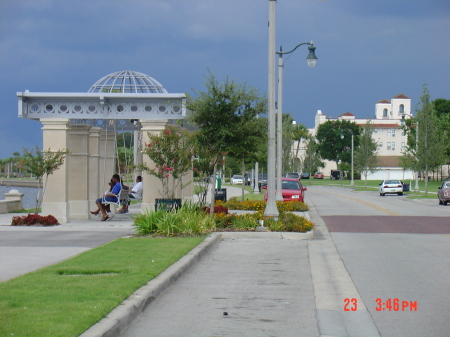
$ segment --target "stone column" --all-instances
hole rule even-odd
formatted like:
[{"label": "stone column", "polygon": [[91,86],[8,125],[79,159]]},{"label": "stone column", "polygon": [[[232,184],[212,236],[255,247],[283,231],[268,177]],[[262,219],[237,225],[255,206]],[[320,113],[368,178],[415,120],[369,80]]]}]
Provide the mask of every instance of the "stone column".
[{"label": "stone column", "polygon": [[69,213],[70,219],[88,219],[89,217],[89,163],[89,155],[90,125],[77,124],[79,125],[69,125],[67,147],[71,153],[67,157],[67,170]]},{"label": "stone column", "polygon": [[114,130],[107,130],[109,131],[101,130],[100,135],[99,154],[100,178],[99,180],[100,184],[99,188],[101,193],[99,197],[101,197],[106,190],[110,188],[108,184],[111,179],[115,169],[115,134]]},{"label": "stone column", "polygon": [[[48,178],[46,182],[44,180],[44,186],[46,186],[42,207],[42,214],[47,215],[51,214],[57,218],[60,223],[65,223],[69,221],[69,217],[68,188],[69,184],[68,179],[68,165],[70,165],[68,158],[66,158],[63,165],[52,174]],[[55,151],[63,149],[69,149],[68,138],[68,133],[70,125],[69,119],[61,118],[45,118],[41,119],[43,134],[43,150],[51,150]]]},{"label": "stone column", "polygon": [[[101,129],[97,127],[91,127],[89,134],[89,160],[88,183],[88,198],[90,207],[94,210],[96,209],[95,200],[102,196],[104,191],[102,191],[107,189],[103,185],[103,179],[100,174],[101,161],[100,160],[100,135]],[[90,215],[90,212],[87,214]]]},{"label": "stone column", "polygon": [[[162,185],[159,179],[145,172],[142,172],[143,186],[143,195],[141,210],[142,212],[146,209],[154,210],[155,200],[157,198],[161,198]],[[159,134],[166,127],[168,120],[140,120],[142,126],[143,140],[143,144],[142,148],[149,143],[148,133],[153,134]],[[154,168],[155,164],[148,157],[144,155],[143,159],[143,163],[145,164],[150,168]]]}]

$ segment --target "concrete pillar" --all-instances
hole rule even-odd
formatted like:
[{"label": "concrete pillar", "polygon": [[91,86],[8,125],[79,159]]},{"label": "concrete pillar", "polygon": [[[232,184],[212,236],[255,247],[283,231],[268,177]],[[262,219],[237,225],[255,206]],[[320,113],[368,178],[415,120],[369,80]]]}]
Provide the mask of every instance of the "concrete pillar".
[{"label": "concrete pillar", "polygon": [[[66,159],[63,165],[44,181],[44,186],[46,186],[42,207],[42,215],[48,215],[50,214],[56,217],[60,223],[65,223],[69,221],[68,176],[69,171],[67,168],[69,164],[67,158]],[[68,143],[70,122],[69,119],[61,118],[46,118],[40,120],[42,124],[43,136],[43,150],[51,150],[55,151],[63,149],[69,149]]]},{"label": "concrete pillar", "polygon": [[[102,196],[104,191],[107,189],[103,185],[103,179],[101,178],[100,171],[101,164],[100,159],[100,135],[101,129],[97,127],[92,127],[89,131],[89,160],[88,183],[88,198],[90,207],[95,207],[94,210],[96,209],[95,200]],[[90,211],[88,214],[90,215]]]},{"label": "concrete pillar", "polygon": [[106,131],[102,130],[100,133],[99,155],[100,175],[100,194],[97,198],[102,196],[105,191],[109,189],[109,185],[108,184],[111,179],[115,169],[115,153],[116,149],[115,145],[115,134],[114,130],[110,129]]},{"label": "concrete pillar", "polygon": [[[142,172],[143,186],[143,196],[141,209],[143,213],[145,209],[154,210],[155,198],[161,198],[160,190],[162,192],[162,185],[159,179],[145,172]],[[148,133],[153,134],[159,134],[166,127],[168,120],[140,120],[142,126],[143,140],[143,144],[142,148],[149,143]],[[155,164],[148,157],[144,155],[143,158],[143,163],[147,165],[150,168],[154,168]]]},{"label": "concrete pillar", "polygon": [[68,186],[69,219],[88,219],[90,214],[89,209],[89,150],[90,130],[91,126],[81,124],[79,125],[69,125],[67,147],[71,153],[66,157],[67,165],[66,167],[68,172],[67,180]]}]

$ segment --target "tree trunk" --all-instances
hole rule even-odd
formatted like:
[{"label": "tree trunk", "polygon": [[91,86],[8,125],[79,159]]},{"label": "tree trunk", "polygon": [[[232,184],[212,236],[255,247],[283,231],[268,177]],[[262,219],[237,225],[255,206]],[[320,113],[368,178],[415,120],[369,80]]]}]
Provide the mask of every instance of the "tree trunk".
[{"label": "tree trunk", "polygon": [[214,161],[213,171],[213,175],[211,180],[211,197],[210,202],[211,200],[210,209],[210,217],[212,218],[214,217],[214,213],[215,195],[215,190],[216,178],[216,174],[217,156]]},{"label": "tree trunk", "polygon": [[242,190],[241,200],[243,203],[244,199],[245,182],[245,162],[243,157],[242,159],[242,164],[241,168],[242,178],[241,190]]}]

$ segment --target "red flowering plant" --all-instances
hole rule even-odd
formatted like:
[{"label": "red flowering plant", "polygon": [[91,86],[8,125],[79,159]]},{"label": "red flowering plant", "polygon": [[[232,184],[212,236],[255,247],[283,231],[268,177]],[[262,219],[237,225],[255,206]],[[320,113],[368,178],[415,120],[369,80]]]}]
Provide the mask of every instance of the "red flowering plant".
[{"label": "red flowering plant", "polygon": [[147,133],[150,141],[147,145],[146,143],[143,152],[155,164],[152,169],[145,164],[141,165],[141,169],[158,178],[162,184],[162,190],[159,191],[163,198],[175,198],[178,191],[186,187],[190,182],[182,185],[182,177],[186,175],[192,168],[192,155],[193,157],[192,143],[189,136],[186,131],[180,132],[173,127],[169,126],[159,134],[155,134]]}]

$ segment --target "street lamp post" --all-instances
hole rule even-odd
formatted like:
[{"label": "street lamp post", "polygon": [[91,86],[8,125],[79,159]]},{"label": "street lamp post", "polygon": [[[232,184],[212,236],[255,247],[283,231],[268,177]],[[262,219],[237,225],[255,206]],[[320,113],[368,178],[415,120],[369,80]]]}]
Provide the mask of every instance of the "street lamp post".
[{"label": "street lamp post", "polygon": [[314,67],[316,63],[317,59],[315,53],[315,49],[313,41],[309,42],[301,43],[296,46],[290,51],[286,52],[282,52],[282,48],[280,45],[280,51],[275,53],[279,56],[278,65],[278,81],[277,122],[277,177],[276,196],[276,200],[283,201],[282,192],[282,112],[283,114],[282,106],[283,84],[283,74],[284,66],[283,55],[292,53],[299,47],[303,45],[309,45],[309,53],[307,57],[307,62],[310,67]]},{"label": "street lamp post", "polygon": [[[352,131],[351,134],[351,181],[350,185],[353,186],[354,186],[354,135]],[[345,138],[344,137],[344,134],[342,130],[341,132],[341,139]]]},{"label": "street lamp post", "polygon": [[275,120],[275,50],[276,14],[276,0],[269,0],[269,23],[268,46],[268,148],[267,191],[268,197],[264,214],[267,217],[272,217],[277,218],[279,214],[276,204],[275,195]]}]

